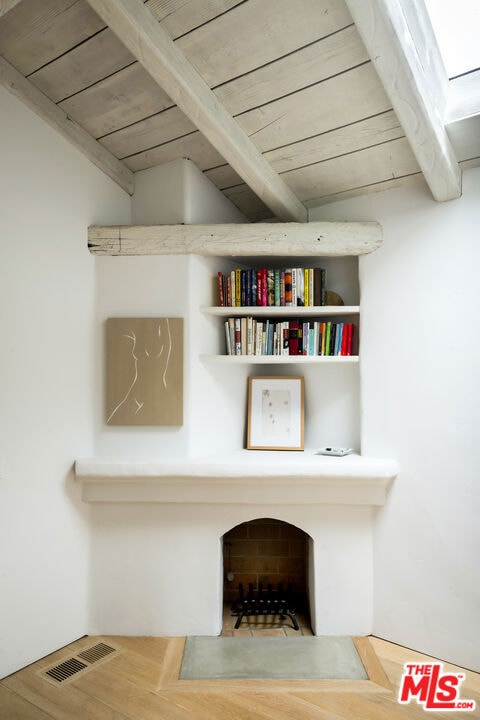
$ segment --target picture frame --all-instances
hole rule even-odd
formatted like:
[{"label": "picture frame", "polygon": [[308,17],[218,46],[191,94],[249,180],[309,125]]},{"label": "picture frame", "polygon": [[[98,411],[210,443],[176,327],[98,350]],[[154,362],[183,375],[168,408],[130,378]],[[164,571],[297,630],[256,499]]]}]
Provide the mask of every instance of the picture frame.
[{"label": "picture frame", "polygon": [[249,376],[248,381],[248,409],[247,432],[247,449],[254,450],[287,450],[300,451],[304,450],[304,376]]},{"label": "picture frame", "polygon": [[111,317],[106,320],[106,384],[105,421],[107,425],[124,426],[183,426],[183,318],[159,317]]}]

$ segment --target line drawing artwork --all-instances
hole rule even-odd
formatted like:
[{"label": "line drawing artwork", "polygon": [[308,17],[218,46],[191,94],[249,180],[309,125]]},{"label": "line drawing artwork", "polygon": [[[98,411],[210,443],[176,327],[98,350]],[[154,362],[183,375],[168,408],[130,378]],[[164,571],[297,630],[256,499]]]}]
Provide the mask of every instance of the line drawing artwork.
[{"label": "line drawing artwork", "polygon": [[[168,412],[168,408],[172,409],[172,404],[178,406],[178,399],[183,403],[183,366],[183,362],[175,368],[173,363],[175,348],[173,335],[177,335],[177,359],[183,360],[183,352],[181,331],[183,327],[181,318],[164,318],[156,319],[150,318],[124,319],[113,318],[109,320],[108,346],[107,350],[109,373],[107,380],[108,399],[107,407],[112,410],[107,411],[107,424],[176,424],[179,416],[178,407],[173,407],[174,412]],[[171,322],[178,332],[172,334]],[[175,421],[170,423],[169,418]]]},{"label": "line drawing artwork", "polygon": [[[131,335],[125,334],[124,337],[130,339],[132,342],[132,356],[134,359],[134,376],[131,384],[127,391],[125,396],[118,404],[114,409],[107,419],[107,423],[110,422],[111,418],[116,414],[119,409],[127,400],[137,381],[138,377],[138,359],[135,354],[136,338],[134,331]],[[143,402],[141,405],[136,401],[139,406],[135,414],[137,414],[138,410],[143,406]]]},{"label": "line drawing artwork", "polygon": [[289,390],[277,389],[264,389],[262,392],[262,430],[265,435],[282,435],[290,433],[291,417],[291,396]]}]

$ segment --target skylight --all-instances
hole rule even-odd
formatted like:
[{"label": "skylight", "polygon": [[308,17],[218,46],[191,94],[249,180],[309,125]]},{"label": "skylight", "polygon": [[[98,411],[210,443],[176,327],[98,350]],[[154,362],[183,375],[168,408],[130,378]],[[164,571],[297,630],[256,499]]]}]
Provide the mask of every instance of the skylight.
[{"label": "skylight", "polygon": [[480,0],[424,0],[434,30],[445,67],[449,78],[453,78],[480,68]]}]

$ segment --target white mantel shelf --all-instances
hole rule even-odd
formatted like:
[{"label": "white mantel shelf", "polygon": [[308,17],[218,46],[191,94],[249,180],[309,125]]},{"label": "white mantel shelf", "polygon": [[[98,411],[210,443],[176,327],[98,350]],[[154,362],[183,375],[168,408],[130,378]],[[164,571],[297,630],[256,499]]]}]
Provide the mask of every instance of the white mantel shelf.
[{"label": "white mantel shelf", "polygon": [[383,505],[390,485],[399,470],[395,460],[351,455],[339,458],[316,455],[314,450],[297,451],[253,451],[243,450],[223,456],[192,458],[181,460],[136,460],[78,459],[75,464],[76,479],[82,484],[82,499],[87,502],[139,502],[225,504],[325,504]]}]

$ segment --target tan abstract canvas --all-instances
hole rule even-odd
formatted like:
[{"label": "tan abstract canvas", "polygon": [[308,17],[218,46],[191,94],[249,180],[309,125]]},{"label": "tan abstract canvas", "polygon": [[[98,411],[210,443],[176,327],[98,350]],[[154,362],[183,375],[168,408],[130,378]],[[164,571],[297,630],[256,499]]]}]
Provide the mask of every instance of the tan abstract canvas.
[{"label": "tan abstract canvas", "polygon": [[112,425],[183,425],[183,318],[108,318],[107,323],[107,376],[106,423]]}]

